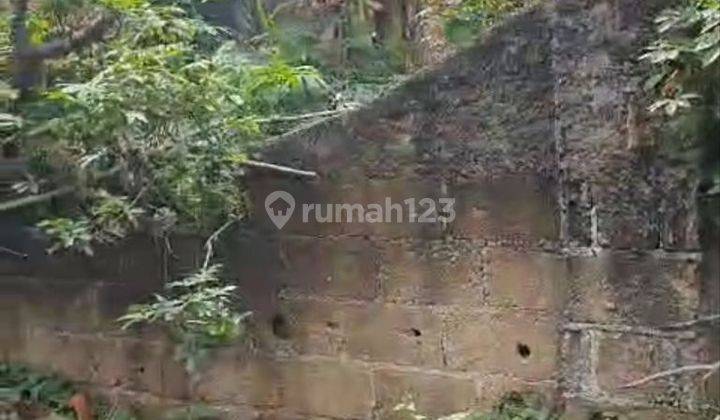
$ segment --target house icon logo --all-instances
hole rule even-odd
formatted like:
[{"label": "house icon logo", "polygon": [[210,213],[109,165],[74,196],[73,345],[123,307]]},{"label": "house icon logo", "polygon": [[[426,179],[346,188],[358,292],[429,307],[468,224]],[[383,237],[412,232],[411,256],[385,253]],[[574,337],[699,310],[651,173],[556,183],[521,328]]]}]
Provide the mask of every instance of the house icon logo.
[{"label": "house icon logo", "polygon": [[270,219],[278,229],[282,229],[289,220],[293,213],[295,206],[295,201],[291,194],[284,191],[274,191],[267,196],[265,200],[265,209]]}]

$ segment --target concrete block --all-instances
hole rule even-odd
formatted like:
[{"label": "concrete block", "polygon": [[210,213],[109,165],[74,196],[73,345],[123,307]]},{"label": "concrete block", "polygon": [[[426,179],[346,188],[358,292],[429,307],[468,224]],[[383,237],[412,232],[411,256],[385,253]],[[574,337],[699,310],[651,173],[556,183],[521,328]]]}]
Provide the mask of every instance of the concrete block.
[{"label": "concrete block", "polygon": [[333,239],[307,238],[288,238],[280,240],[280,258],[284,265],[283,284],[292,291],[315,296],[327,296],[357,299],[372,299],[377,295],[378,289],[379,257],[377,251],[369,240],[351,238]]},{"label": "concrete block", "polygon": [[456,219],[448,228],[454,237],[483,239],[498,243],[534,245],[540,241],[553,241],[559,239],[559,215],[553,184],[535,176],[508,175],[502,177],[468,181],[449,185],[448,196],[456,199],[455,205]]},{"label": "concrete block", "polygon": [[325,416],[336,418],[365,418],[370,412],[373,399],[369,373],[363,369],[337,360],[311,360],[303,359],[283,360],[243,356],[234,349],[225,349],[214,362],[202,375],[197,387],[197,395],[205,401],[224,404],[252,406],[268,412],[264,418],[296,418],[284,417],[290,413],[297,413],[305,418],[313,418]]},{"label": "concrete block", "polygon": [[624,334],[598,334],[598,358],[596,368],[597,381],[600,389],[608,394],[641,399],[645,399],[652,394],[660,395],[671,390],[673,378],[661,379],[649,383],[645,386],[627,389],[620,389],[623,385],[661,371],[677,367],[678,359],[678,343],[670,340]]},{"label": "concrete block", "polygon": [[555,313],[561,313],[565,303],[567,291],[567,273],[566,262],[564,258],[556,255],[498,248],[491,248],[486,251],[487,267],[486,271],[488,303],[495,306],[543,310]]},{"label": "concrete block", "polygon": [[486,411],[490,411],[494,408],[506,397],[511,393],[517,393],[528,396],[529,402],[540,404],[544,407],[549,408],[553,408],[553,404],[557,400],[558,392],[558,385],[554,380],[536,381],[525,381],[509,375],[487,375],[479,377],[476,381],[476,385],[478,400],[478,409]]},{"label": "concrete block", "polygon": [[483,305],[485,300],[484,273],[482,245],[471,241],[457,241],[449,240],[425,242],[418,241],[406,242],[390,242],[380,244],[382,250],[381,287],[383,299],[387,301],[417,304],[438,305],[460,304],[478,307]]},{"label": "concrete block", "polygon": [[525,380],[541,380],[553,378],[557,367],[559,338],[558,333],[557,320],[537,316],[517,311],[508,310],[495,314],[468,311],[449,314],[445,320],[444,353],[449,367],[460,370],[487,373],[508,373]]},{"label": "concrete block", "polygon": [[281,386],[283,398],[283,406],[292,411],[306,415],[311,418],[315,416],[323,416],[348,419],[361,418],[367,418],[370,414],[373,403],[372,385],[370,373],[359,367],[352,366],[339,361],[320,361],[304,360],[283,362],[279,366]]},{"label": "concrete block", "polygon": [[23,276],[43,279],[47,282],[82,281],[90,282],[98,280],[115,281],[127,281],[127,279],[141,279],[146,282],[157,282],[161,278],[162,272],[160,249],[149,236],[133,235],[111,245],[96,245],[94,249],[95,253],[93,257],[71,252],[59,252],[53,255],[47,255],[46,248],[50,245],[46,237],[34,228],[14,226],[7,230],[1,229],[0,242],[16,252],[27,254],[27,258],[20,258],[4,253],[0,256],[0,273],[4,275]]},{"label": "concrete block", "polygon": [[569,259],[569,274],[571,293],[568,310],[572,320],[583,321],[612,322],[645,325],[666,325],[671,323],[693,319],[700,307],[700,281],[698,261],[694,260],[646,253],[636,253],[613,251],[604,251],[594,257],[573,257]]},{"label": "concrete block", "polygon": [[392,418],[394,408],[405,399],[410,398],[415,404],[418,413],[433,418],[454,413],[465,411],[476,405],[475,385],[472,379],[450,375],[412,371],[407,371],[391,368],[383,368],[373,372],[376,412],[379,418],[388,419]]},{"label": "concrete block", "polygon": [[703,417],[698,413],[692,413],[684,412],[670,408],[634,408],[615,407],[611,405],[576,399],[572,399],[566,402],[565,410],[560,419],[563,420],[612,419],[623,420],[643,420],[647,419],[658,420],[694,420]]},{"label": "concrete block", "polygon": [[25,341],[23,358],[22,362],[27,364],[41,371],[47,371],[54,372],[72,381],[87,382],[93,377],[94,366],[92,361],[93,349],[93,337],[64,334],[42,328],[37,327],[29,330]]},{"label": "concrete block", "polygon": [[204,401],[223,404],[239,404],[264,408],[282,407],[284,403],[283,398],[284,388],[281,365],[275,360],[262,357],[250,357],[237,348],[225,348],[217,351],[208,365],[202,372],[196,388],[196,395]]},{"label": "concrete block", "polygon": [[442,365],[441,339],[442,321],[438,316],[424,308],[375,303],[367,304],[342,303],[301,299],[290,299],[286,304],[286,314],[290,323],[289,336],[291,345],[301,352],[308,354],[340,355],[367,361],[382,362],[390,362],[402,365],[431,366],[438,367]]},{"label": "concrete block", "polygon": [[441,330],[442,326],[440,318],[426,308],[414,308],[392,305],[373,304],[359,310],[350,312],[348,320],[349,332],[347,346],[349,356],[363,360],[391,362],[402,365],[429,366],[442,366],[441,337]]},{"label": "concrete block", "polygon": [[178,399],[187,398],[189,389],[189,382],[187,376],[183,372],[180,379],[175,375],[167,375],[171,372],[165,367],[174,365],[175,372],[182,371],[182,367],[173,360],[173,349],[167,344],[144,340],[140,338],[119,338],[104,338],[96,340],[93,345],[93,354],[92,358],[95,369],[95,374],[92,379],[94,383],[108,387],[119,387],[153,394],[153,395]]}]

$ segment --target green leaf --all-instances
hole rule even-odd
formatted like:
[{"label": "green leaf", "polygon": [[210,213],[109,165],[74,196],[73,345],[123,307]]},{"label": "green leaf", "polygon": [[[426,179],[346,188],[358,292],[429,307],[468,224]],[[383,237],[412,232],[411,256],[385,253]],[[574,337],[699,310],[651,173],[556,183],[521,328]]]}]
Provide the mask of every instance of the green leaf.
[{"label": "green leaf", "polygon": [[4,113],[0,113],[0,128],[15,128],[20,127],[23,121],[21,117],[15,115]]},{"label": "green leaf", "polygon": [[716,46],[720,43],[720,32],[714,31],[715,32],[704,33],[699,37],[695,39],[693,43],[695,44],[693,50],[697,52]]},{"label": "green leaf", "polygon": [[137,121],[139,121],[147,124],[148,120],[145,115],[141,112],[135,111],[126,111],[125,113],[125,117],[128,123],[128,124],[132,124]]},{"label": "green leaf", "polygon": [[12,88],[4,82],[0,82],[0,101],[12,101],[18,99],[19,91],[16,89]]},{"label": "green leaf", "polygon": [[702,58],[702,66],[705,68],[711,65],[716,62],[720,56],[720,45],[719,45],[705,52]]}]

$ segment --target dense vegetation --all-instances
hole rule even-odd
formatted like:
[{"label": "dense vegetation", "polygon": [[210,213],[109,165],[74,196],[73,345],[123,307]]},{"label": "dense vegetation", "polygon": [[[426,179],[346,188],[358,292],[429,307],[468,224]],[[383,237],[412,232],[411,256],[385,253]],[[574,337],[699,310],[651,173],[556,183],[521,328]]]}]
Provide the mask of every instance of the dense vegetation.
[{"label": "dense vegetation", "polygon": [[[720,0],[695,0],[682,6],[665,10],[656,19],[656,38],[639,58],[651,64],[652,74],[646,79],[645,88],[655,94],[656,100],[650,107],[651,111],[664,112],[667,117],[672,139],[677,145],[693,152],[693,160],[699,162],[702,181],[700,196],[708,201],[714,213],[718,208],[718,197],[720,193]],[[708,223],[717,225],[712,229],[717,229],[720,218],[708,217]]]},{"label": "dense vegetation", "polygon": [[[4,91],[6,107],[2,126],[5,148],[17,148],[28,160],[27,178],[14,186],[24,196],[3,205],[8,208],[72,193],[72,199],[38,209],[39,225],[55,243],[49,251],[68,250],[92,255],[95,244],[109,244],[143,228],[162,238],[178,227],[206,233],[245,214],[243,193],[238,188],[238,173],[248,154],[264,135],[262,118],[311,106],[328,89],[320,73],[312,66],[288,64],[270,50],[240,51],[225,30],[205,24],[191,4],[156,4],[144,1],[50,1],[36,5],[29,11],[27,1],[19,0],[3,21],[3,37],[12,53],[5,56],[4,69],[12,59],[15,74],[6,78]],[[234,339],[240,334],[242,315],[235,310],[229,295],[231,288],[220,285],[216,269],[205,265],[198,274],[170,287],[170,294],[179,296],[152,305],[134,308],[126,321],[155,321],[168,324],[179,345],[178,357],[192,370],[207,347]],[[84,47],[53,53],[55,42]]]}]

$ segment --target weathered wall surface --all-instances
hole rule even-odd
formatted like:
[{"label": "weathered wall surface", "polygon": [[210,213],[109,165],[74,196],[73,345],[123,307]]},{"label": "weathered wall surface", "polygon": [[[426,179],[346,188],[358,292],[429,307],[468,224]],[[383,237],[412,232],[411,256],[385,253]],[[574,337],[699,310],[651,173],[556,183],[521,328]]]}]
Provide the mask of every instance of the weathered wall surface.
[{"label": "weathered wall surface", "polygon": [[[667,326],[711,311],[718,284],[717,258],[701,258],[693,180],[658,151],[651,159],[636,149],[655,134],[642,115],[643,103],[635,61],[648,21],[660,2],[559,0],[514,17],[476,46],[412,81],[370,107],[299,131],[266,148],[263,159],[318,171],[320,178],[311,182],[255,171],[247,182],[257,206],[253,218],[228,236],[219,255],[246,302],[255,312],[252,342],[221,350],[194,387],[157,331],[122,334],[111,320],[173,276],[193,269],[202,255],[198,240],[173,237],[171,254],[163,244],[136,237],[119,249],[103,250],[96,258],[44,256],[42,241],[8,223],[1,228],[0,241],[30,255],[23,261],[0,255],[0,338],[2,358],[51,368],[110,392],[156,401],[175,402],[192,399],[227,408],[235,418],[346,419],[385,418],[404,394],[413,395],[420,411],[432,416],[478,407],[489,407],[508,390],[534,390],[567,407],[568,419],[589,419],[601,410],[628,411],[631,419],[698,418],[699,388],[687,378],[671,378],[634,390],[619,389],[622,384],[661,370],[718,358],[710,336]],[[264,197],[273,190],[288,190],[299,203],[382,203],[387,196],[397,203],[407,198],[455,197],[457,217],[452,223],[411,224],[301,223],[294,217],[280,233],[265,216]]]}]

